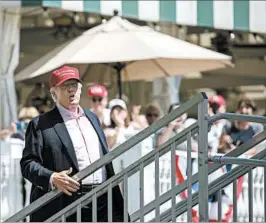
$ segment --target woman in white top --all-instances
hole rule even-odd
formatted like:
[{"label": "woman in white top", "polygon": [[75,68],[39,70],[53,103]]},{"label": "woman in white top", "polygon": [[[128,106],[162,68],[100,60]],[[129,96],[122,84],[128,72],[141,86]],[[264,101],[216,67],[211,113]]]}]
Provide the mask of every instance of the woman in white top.
[{"label": "woman in white top", "polygon": [[127,139],[126,135],[132,131],[133,129],[129,124],[129,115],[126,104],[123,100],[119,99],[114,99],[109,102],[109,107],[111,111],[110,115],[111,123],[109,127],[108,127],[104,130],[107,140],[108,146],[110,150],[116,147],[122,143]]},{"label": "woman in white top", "polygon": [[[135,130],[129,124],[129,114],[127,108],[127,107],[124,101],[120,99],[114,99],[109,102],[109,107],[111,111],[110,116],[111,124],[108,128],[104,129],[105,134],[107,139],[107,142],[109,150],[113,150],[114,149],[135,134],[134,132]],[[119,173],[122,169],[124,169],[128,162],[126,160],[127,155],[129,151],[126,152],[114,159],[113,164],[114,169],[115,173]]]}]

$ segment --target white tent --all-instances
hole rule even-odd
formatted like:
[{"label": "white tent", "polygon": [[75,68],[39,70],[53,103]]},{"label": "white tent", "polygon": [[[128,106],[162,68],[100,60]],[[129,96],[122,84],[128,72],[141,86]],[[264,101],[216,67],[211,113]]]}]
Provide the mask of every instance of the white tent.
[{"label": "white tent", "polygon": [[119,84],[120,94],[121,96],[121,81],[146,80],[150,80],[161,77],[178,75],[190,72],[194,72],[207,71],[231,66],[231,57],[198,46],[155,31],[151,28],[138,26],[120,17],[115,16],[106,23],[102,24],[87,31],[72,41],[57,48],[22,71],[16,77],[16,81],[22,81],[28,79],[37,77],[41,75],[46,74],[56,68],[66,64],[78,65],[91,64],[99,64],[111,66],[117,71]]},{"label": "white tent", "polygon": [[17,105],[14,78],[13,74],[19,62],[20,24],[20,8],[15,8],[13,9],[0,9],[0,129],[7,128],[10,124],[11,121],[16,121],[17,117]]}]

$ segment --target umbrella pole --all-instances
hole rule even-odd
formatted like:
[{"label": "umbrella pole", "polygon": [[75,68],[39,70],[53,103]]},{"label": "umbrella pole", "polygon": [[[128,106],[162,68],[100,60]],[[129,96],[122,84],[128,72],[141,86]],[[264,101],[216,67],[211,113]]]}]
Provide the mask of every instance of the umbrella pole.
[{"label": "umbrella pole", "polygon": [[117,73],[117,84],[119,96],[119,99],[122,99],[122,82],[121,73],[122,69],[126,66],[124,65],[126,64],[116,63],[114,67],[116,69]]},{"label": "umbrella pole", "polygon": [[122,99],[122,86],[121,73],[121,69],[117,70],[117,76],[118,74],[117,79],[117,84],[119,96],[119,99]]}]

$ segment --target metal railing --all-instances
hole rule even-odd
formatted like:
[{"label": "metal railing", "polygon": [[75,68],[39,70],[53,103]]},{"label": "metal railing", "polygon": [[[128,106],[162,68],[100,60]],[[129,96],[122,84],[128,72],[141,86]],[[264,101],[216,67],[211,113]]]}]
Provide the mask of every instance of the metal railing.
[{"label": "metal railing", "polygon": [[[208,102],[205,93],[201,93],[189,101],[185,103],[157,122],[128,140],[124,143],[74,176],[80,181],[100,168],[113,161],[122,154],[126,152],[140,142],[170,123],[188,110],[195,106],[198,106],[198,121],[182,131],[159,147],[139,159],[115,175],[50,218],[45,221],[65,221],[67,217],[76,212],[77,214],[77,221],[81,221],[81,208],[87,204],[92,202],[93,212],[92,210],[93,221],[97,221],[97,198],[104,193],[108,193],[108,221],[112,221],[112,188],[117,185],[123,183],[124,207],[124,221],[128,222],[128,195],[127,186],[129,177],[138,172],[139,176],[140,209],[135,212],[130,214],[131,221],[135,221],[139,220],[143,222],[146,215],[152,211],[155,211],[155,217],[152,221],[176,221],[176,217],[182,213],[188,210],[188,221],[191,222],[192,218],[191,210],[194,205],[199,204],[199,221],[208,222],[208,195],[214,193],[214,182],[220,183],[224,186],[224,183],[217,180],[210,184],[210,189],[208,183],[208,175],[225,164],[215,163],[208,167],[208,125],[220,119],[243,120],[266,123],[266,118],[258,116],[250,116],[231,114],[221,114],[208,119]],[[5,221],[10,222],[20,221],[52,200],[61,195],[61,191],[53,190],[37,200],[13,216]],[[176,186],[175,165],[175,156],[176,146],[186,142],[187,150],[187,179],[182,183]],[[171,173],[171,189],[160,195],[159,180],[159,161],[162,156],[170,151]],[[144,204],[144,169],[151,163],[155,163],[155,184],[155,199],[147,204]],[[242,145],[219,159],[214,158],[213,160],[226,160],[227,157],[233,156],[237,157],[249,149],[266,139],[266,131],[264,131]],[[198,142],[198,172],[192,176],[191,163],[191,136],[197,134]],[[178,203],[175,196],[186,190],[188,191],[188,198]],[[235,173],[234,177],[238,176],[236,171],[238,170],[244,174],[247,167],[241,169],[237,168],[221,177],[225,179]],[[161,205],[170,200],[172,208],[163,213],[160,210]],[[192,194],[192,185],[198,182],[199,187],[198,192]],[[263,151],[253,158],[265,158],[261,154],[266,151]],[[219,189],[223,187],[215,187]]]},{"label": "metal railing", "polygon": [[[265,200],[264,193],[264,167],[255,167],[253,171],[253,179],[252,177],[253,185],[253,196],[250,197],[248,191],[248,173],[238,179],[224,188],[222,190],[226,192],[226,196],[222,193],[220,205],[218,205],[218,202],[209,202],[209,221],[230,222],[235,221],[235,219],[240,222],[248,222],[249,220],[248,200],[253,198],[253,222],[264,222],[264,214],[265,216],[264,207]],[[186,179],[186,170],[187,168],[184,161],[187,159],[186,151],[177,151],[175,155],[181,159],[177,163],[179,169],[182,171],[183,179]],[[179,212],[176,222],[188,222],[188,215],[187,211],[181,214]],[[223,167],[218,169],[219,174],[217,171],[211,174],[217,179],[221,174],[226,173],[226,169],[224,165]],[[194,173],[196,172],[197,159],[198,155],[194,151],[191,155],[195,163],[192,165]],[[177,203],[185,199],[184,196],[177,196]],[[197,214],[198,205],[193,206],[193,211]],[[165,210],[169,209],[170,211],[171,204],[169,201],[167,208],[164,208]],[[164,182],[160,182],[161,186],[167,182],[167,180],[163,179],[161,180]],[[183,182],[181,178],[177,178],[180,184]],[[209,184],[214,181],[212,176],[211,181],[209,178]],[[221,210],[218,214],[218,206],[220,207],[221,204]],[[197,221],[195,217],[199,217],[195,215],[192,221]],[[172,212],[168,211],[169,219]],[[190,198],[189,193],[186,197]],[[222,220],[218,219],[220,215]],[[235,168],[237,165],[234,166],[231,168]],[[217,156],[221,156],[218,153]],[[164,217],[161,215],[161,219]],[[188,202],[185,204],[189,205]]]},{"label": "metal railing", "polygon": [[[233,209],[234,213],[233,220],[235,223],[237,220],[237,214],[236,191],[236,184],[235,180],[244,175],[248,172],[248,189],[249,201],[248,205],[249,221],[253,222],[253,201],[252,203],[253,189],[252,172],[251,170],[257,167],[264,167],[264,221],[266,221],[266,199],[265,195],[266,181],[265,179],[266,175],[266,161],[264,160],[266,157],[266,148],[261,152],[250,159],[240,158],[236,158],[250,149],[262,142],[266,139],[266,131],[264,131],[259,134],[248,141],[247,143],[243,144],[234,150],[223,156],[213,156],[208,158],[208,160],[214,163],[209,166],[208,175],[214,172],[219,168],[226,164],[238,164],[243,166],[238,167],[232,171],[223,175],[223,176],[217,179],[209,185],[209,190],[207,194],[205,194],[206,199],[207,197],[218,191],[218,221],[222,221],[221,214],[222,213],[221,206],[221,190],[226,186],[233,182],[234,183],[233,190],[234,197],[233,201]],[[212,123],[220,119],[243,120],[252,122],[265,123],[266,118],[261,116],[253,116],[225,113],[213,117],[209,119],[209,122]],[[187,211],[191,210],[192,207],[198,204],[199,192],[198,192],[189,197],[183,201],[180,202],[175,205],[175,211],[177,215],[180,215]],[[170,221],[173,210],[168,210],[161,215],[161,221]],[[189,180],[188,180],[183,183],[177,187],[176,194],[177,194],[185,190]],[[192,184],[197,183],[197,178],[201,175],[195,174],[192,178]],[[170,199],[170,195],[168,193],[163,201],[164,202]],[[188,171],[188,179],[190,175]],[[155,222],[155,219],[150,220]],[[191,203],[191,198],[192,200],[192,206]]]},{"label": "metal railing", "polygon": [[[240,177],[250,172],[251,169],[255,168],[255,166],[250,167],[241,165],[231,170],[230,172],[226,173],[220,177],[209,184],[209,190],[207,195],[205,196],[211,195],[225,187],[231,183],[234,182]],[[181,215],[182,214],[188,210],[188,199],[186,199],[176,204],[174,208],[177,215]],[[169,210],[161,214],[161,221],[170,221],[171,219],[171,211]],[[192,199],[192,207],[198,204],[199,192],[197,192],[193,194]],[[266,157],[266,150],[264,150],[259,153],[252,158],[256,159],[265,159]],[[235,201],[234,204],[235,212],[233,222],[237,222],[237,218],[236,217],[237,209]],[[233,192],[235,198],[236,192],[235,188]],[[221,200],[219,200],[220,204]],[[154,219],[150,221],[154,221]],[[218,212],[221,213],[221,211]],[[252,214],[252,212],[249,213]],[[220,215],[219,218],[221,218]],[[212,164],[215,165],[217,164]],[[223,164],[218,164],[221,165]]]},{"label": "metal railing", "polygon": [[[202,93],[185,103],[174,111],[168,115],[162,118],[157,122],[136,135],[121,145],[98,160],[88,167],[78,173],[74,177],[79,181],[80,181],[94,172],[100,168],[111,162],[116,158],[127,151],[134,146],[149,136],[153,134],[184,113],[189,109],[199,104],[203,103],[207,106],[207,97],[205,93]],[[40,208],[49,202],[56,198],[63,193],[57,190],[54,190],[49,192],[43,196],[26,207],[21,211],[6,220],[8,222],[15,222],[20,221]],[[111,193],[111,187],[115,186],[112,181],[115,181],[112,179],[119,179],[118,175],[126,181],[126,170],[124,172],[113,177],[109,179],[104,183],[91,192],[86,195],[86,197],[90,196],[92,198],[93,194],[101,188],[108,187],[108,191]],[[156,159],[158,159],[159,149],[152,151],[157,152]],[[71,207],[75,204],[80,207],[80,205],[77,205],[77,202],[74,202]],[[127,201],[126,196],[124,193],[124,200]],[[109,220],[111,217],[111,213],[109,210]],[[127,206],[126,204],[124,212],[128,212],[126,211]],[[194,125],[193,127],[198,127],[198,125]],[[185,141],[185,136],[182,140]],[[170,145],[167,142],[166,145]],[[92,218],[95,219],[95,216]],[[110,199],[108,202],[110,203]],[[99,196],[99,194],[96,195]],[[95,211],[92,212],[95,213]]]},{"label": "metal railing", "polygon": [[[194,193],[192,197],[189,197],[183,201],[173,206],[174,210],[169,210],[162,214],[161,221],[167,221],[171,220],[173,211],[177,216],[187,211],[191,210],[194,205],[198,204],[199,199],[198,195],[202,192],[198,191],[198,192]],[[266,139],[266,130],[256,136],[251,139],[246,143],[241,145],[238,149],[233,150],[223,157],[237,157],[246,152],[251,148],[257,145],[262,142]],[[174,187],[174,197],[187,189],[190,190],[191,185],[195,184],[201,176],[198,172],[192,176],[191,172],[187,171],[187,179],[182,183]],[[173,195],[170,190],[160,196],[159,203],[162,204],[172,199]],[[208,166],[208,175],[212,174],[224,165],[219,163],[214,163]],[[144,214],[148,213],[154,209],[156,201],[152,201],[144,207]],[[139,218],[139,210],[131,215],[131,220],[136,222]],[[209,190],[205,196],[208,200],[208,195],[214,194],[213,188],[209,188]],[[218,184],[223,182],[223,180],[219,178],[217,181]],[[192,199],[192,207],[191,205],[191,200],[189,204],[189,199]],[[189,185],[189,179],[191,177],[191,182]],[[151,222],[155,222],[155,219],[152,219]],[[266,154],[266,149],[262,151]],[[262,158],[257,156],[254,158]],[[208,179],[205,183],[208,184]]]}]

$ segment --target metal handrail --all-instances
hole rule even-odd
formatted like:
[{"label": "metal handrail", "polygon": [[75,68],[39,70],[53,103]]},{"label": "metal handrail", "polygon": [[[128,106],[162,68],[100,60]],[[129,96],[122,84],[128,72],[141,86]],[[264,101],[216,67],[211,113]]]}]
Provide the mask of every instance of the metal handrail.
[{"label": "metal handrail", "polygon": [[[78,181],[83,179],[97,170],[109,163],[122,154],[130,149],[134,146],[154,133],[184,113],[189,109],[197,105],[204,100],[208,99],[207,98],[206,94],[203,92],[186,102],[177,108],[167,115],[163,117],[155,123],[151,125],[136,135],[117,147],[116,149],[111,151],[100,159],[96,161],[89,166],[84,169],[73,176]],[[5,222],[16,222],[22,220],[29,215],[36,211],[43,206],[54,199],[62,194],[62,191],[54,190],[47,193],[23,209],[19,212],[7,219]]]},{"label": "metal handrail", "polygon": [[[212,173],[225,164],[237,164],[242,165],[227,173],[210,183],[209,186],[208,195],[210,195],[222,188],[228,185],[241,176],[247,174],[250,170],[255,168],[259,166],[266,166],[266,161],[261,159],[266,159],[266,150],[264,150],[249,159],[239,158],[234,158],[244,153],[251,148],[257,145],[266,139],[266,130],[263,131],[251,139],[234,150],[225,155],[221,156],[214,156],[209,158],[209,161],[216,161],[209,166],[208,174]],[[234,121],[244,121],[262,123],[266,123],[266,117],[260,116],[243,115],[239,114],[229,113],[225,113],[221,114],[218,114],[208,119],[209,124],[212,124],[217,121],[221,119],[226,119]],[[175,205],[175,212],[178,216],[182,214],[187,210],[187,206],[189,199],[187,198],[180,202]],[[160,215],[162,221],[171,221],[171,216],[172,210],[168,210]],[[192,206],[198,205],[199,192],[196,192],[192,197]],[[170,200],[171,196],[167,195],[163,201],[163,203]],[[183,189],[187,189],[187,179],[182,184],[186,187]],[[177,189],[175,194],[178,194],[182,191]],[[193,178],[192,184],[196,183]],[[133,218],[134,221],[139,218]],[[155,221],[155,219],[152,219],[151,222]],[[146,214],[150,211],[145,211]],[[137,215],[136,211],[134,214]]]},{"label": "metal handrail", "polygon": [[208,157],[210,162],[225,164],[236,164],[245,165],[261,167],[266,167],[266,161],[264,160],[259,160],[247,158],[241,158],[231,157],[217,156]]},{"label": "metal handrail", "polygon": [[[235,157],[239,156],[266,139],[266,130],[263,131],[251,139],[247,142],[239,146],[238,149],[235,149],[223,156],[226,157]],[[180,194],[183,191],[187,189],[187,179],[180,184],[175,186],[174,190],[176,195]],[[215,163],[214,163],[208,166],[208,175],[214,172],[223,166],[223,164]],[[153,210],[156,204],[154,200],[144,206],[144,214],[146,214]],[[160,204],[162,204],[166,202],[171,199],[171,191],[167,191],[166,193],[162,194],[160,200]],[[131,215],[131,220],[134,221],[138,220],[139,218],[140,211],[138,210]],[[199,174],[197,173],[192,176],[192,184],[193,184],[197,183]]]},{"label": "metal handrail", "polygon": [[[91,201],[90,197],[94,194],[92,193],[84,196],[79,200],[64,209],[46,221],[50,221],[59,220],[61,216],[67,212],[69,215],[75,212],[74,207],[81,203],[85,205]],[[265,139],[266,132],[264,131],[250,140],[251,141],[245,144],[244,144],[238,149],[239,153],[234,155],[239,155],[256,145]],[[129,174],[130,170],[131,171],[130,175],[135,173],[138,170],[136,170],[139,164],[143,162],[142,158],[127,168],[125,169],[123,173],[120,173],[120,176],[116,178],[117,177],[112,177],[118,179],[116,182],[117,184],[119,180],[118,178],[121,180],[122,176],[126,173]],[[165,148],[170,145],[175,141],[173,140],[179,139],[178,143],[182,142],[179,140],[185,141],[184,136],[184,134],[189,133],[191,129],[195,130],[198,125],[198,123],[194,123],[195,126],[193,128],[189,128],[185,129],[188,131],[182,131],[183,135],[179,134],[175,137],[171,139],[168,141],[168,145],[164,145],[164,149]],[[145,213],[142,209],[142,214],[146,214],[147,213],[155,208],[156,202],[154,201],[144,207],[145,211]],[[254,122],[254,120],[258,122],[265,122],[264,117],[256,117],[248,116],[249,120],[250,120]],[[171,195],[167,197],[163,198],[163,194],[160,198],[160,204],[161,204],[170,199]],[[232,114],[226,114],[223,116],[219,116],[217,120],[220,119],[225,118],[232,119],[230,115]],[[136,211],[131,217],[132,221],[139,219],[136,215],[139,215],[138,210],[136,214]],[[159,151],[155,150],[153,152],[149,153],[150,157],[152,157],[162,149],[160,146]],[[210,167],[214,166],[215,168],[211,169],[211,167],[209,172],[213,172],[218,169],[217,165],[214,164]],[[243,115],[238,115],[240,116],[232,116],[237,120],[241,119]],[[174,189],[176,193],[177,194],[183,190],[181,190],[176,189],[181,185],[179,185]],[[97,192],[102,190],[104,188],[102,187],[97,190],[93,192],[97,194]],[[161,155],[170,150],[170,149],[162,151],[164,153],[159,155]],[[134,166],[135,172],[132,173],[133,168],[131,167]],[[106,185],[103,185],[106,187],[111,181],[110,182],[106,182]],[[208,120],[211,125],[213,123],[209,120]],[[145,166],[149,164],[150,163],[145,163]],[[228,156],[233,154],[229,153]],[[184,181],[183,184],[187,184]],[[86,200],[86,203],[83,202]],[[185,188],[183,189],[186,189],[186,185]],[[146,209],[149,208],[149,210]],[[66,214],[65,217],[67,217]],[[99,195],[100,197],[100,192]]]},{"label": "metal handrail", "polygon": [[223,119],[235,121],[245,121],[249,122],[264,123],[265,125],[266,121],[266,117],[262,116],[254,115],[248,115],[232,113],[219,113],[221,114],[217,114],[209,118],[209,123],[212,124],[217,121]]},{"label": "metal handrail", "polygon": [[[126,173],[128,178],[138,171],[140,164],[143,163],[144,167],[145,167],[154,161],[154,157],[156,153],[159,153],[160,155],[161,156],[170,151],[170,147],[173,142],[176,142],[177,145],[185,141],[186,141],[186,135],[190,132],[196,133],[199,124],[195,123],[194,124],[190,126],[186,129],[179,133],[175,136],[166,142],[162,145],[155,149],[124,169],[120,172],[97,187],[92,191],[86,194],[59,212],[50,218],[45,221],[48,222],[57,221],[59,220],[61,215],[66,213],[79,204],[82,203],[82,207],[83,206],[90,202],[92,198],[91,198],[93,194],[98,194],[99,196],[104,193],[110,183],[113,185],[117,185]],[[70,211],[66,217],[72,213]]]},{"label": "metal handrail", "polygon": [[[122,178],[127,172],[128,177],[132,175],[138,171],[138,166],[143,162],[145,167],[150,164],[153,160],[154,155],[159,152],[161,156],[170,150],[169,146],[176,141],[178,145],[186,140],[185,136],[191,131],[193,136],[198,129],[198,122],[196,122],[163,144],[163,145],[149,153],[129,166],[118,174],[111,178],[103,184],[95,189],[95,190],[85,195],[68,206],[50,218],[45,221],[49,222],[54,221],[58,221],[62,215],[68,213],[65,217],[72,214],[71,210],[79,204],[82,203],[82,207],[83,206],[90,202],[93,194],[98,194],[99,196],[106,191],[105,190],[109,184],[116,185]],[[237,150],[234,150],[223,157],[226,157],[234,155],[238,156],[245,152],[250,148],[247,147],[252,147],[256,145],[262,141],[266,139],[266,130],[253,138],[246,144],[241,145],[239,149],[239,153],[236,153]],[[155,205],[155,201],[154,201],[143,207],[148,209],[143,213],[145,214],[154,209]],[[214,164],[211,164],[209,174],[219,169],[222,165],[218,166]],[[133,213],[131,217],[132,221],[138,220],[140,210],[136,211],[138,212]],[[176,194],[178,194],[187,188],[179,190],[180,186],[182,188],[182,184],[186,185],[186,181],[181,184],[176,186]],[[162,204],[168,200],[164,198],[160,204]],[[193,183],[197,182],[193,174]],[[171,195],[169,194],[168,198],[170,199]]]},{"label": "metal handrail", "polygon": [[[224,174],[209,184],[209,188],[208,195],[212,195],[214,193],[218,190],[227,186],[234,181],[247,173],[252,169],[257,168],[254,166],[250,166],[242,165],[233,169],[229,172]],[[181,215],[182,214],[186,211],[188,198],[185,199],[176,204],[175,208],[177,215]],[[258,160],[262,159],[266,159],[266,150],[264,150],[259,153],[253,156],[252,159],[258,159]],[[168,210],[163,213],[162,214],[162,221],[169,221],[171,216],[171,212],[172,211]],[[194,206],[198,204],[198,192],[195,192],[192,197],[192,206]],[[154,219],[150,221],[153,223]],[[265,135],[264,140],[266,139]]]}]

